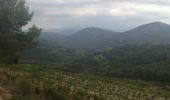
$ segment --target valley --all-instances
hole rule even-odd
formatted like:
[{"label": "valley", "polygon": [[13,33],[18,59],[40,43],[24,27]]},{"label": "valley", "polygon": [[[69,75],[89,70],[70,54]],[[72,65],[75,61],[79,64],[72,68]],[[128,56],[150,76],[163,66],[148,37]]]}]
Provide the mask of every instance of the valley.
[{"label": "valley", "polygon": [[169,16],[170,2],[163,0],[0,0],[0,100],[170,100],[170,23]]},{"label": "valley", "polygon": [[[29,75],[29,80],[26,82],[30,82],[30,80],[35,80],[39,81],[42,87],[36,87],[42,89],[40,95],[38,96],[42,95],[42,99],[44,99],[45,91],[44,85],[53,90],[47,91],[55,95],[49,95],[49,100],[56,100],[54,98],[61,98],[57,100],[73,100],[77,99],[82,100],[146,100],[169,100],[170,92],[169,93],[170,71],[169,63],[170,59],[170,46],[168,40],[169,36],[167,27],[170,25],[156,22],[149,24],[143,25],[138,27],[133,30],[128,31],[124,33],[116,33],[111,31],[95,28],[88,28],[70,36],[63,37],[63,39],[56,40],[41,40],[38,47],[25,51],[20,54],[22,59],[20,61],[21,65],[9,65],[6,70],[10,70],[9,72],[14,74],[13,70],[24,74],[24,77],[28,77],[25,73]],[[63,44],[66,39],[70,43],[68,46]],[[105,45],[101,43],[109,43],[113,45]],[[31,83],[34,88],[36,83]],[[152,26],[152,30],[147,29]],[[1,69],[3,70],[3,64]],[[69,40],[71,38],[74,40]],[[8,74],[8,71],[5,73]],[[96,32],[96,34],[92,33]],[[102,46],[96,45],[98,44]],[[21,77],[23,77],[21,73]],[[18,78],[12,77],[16,79]]]}]

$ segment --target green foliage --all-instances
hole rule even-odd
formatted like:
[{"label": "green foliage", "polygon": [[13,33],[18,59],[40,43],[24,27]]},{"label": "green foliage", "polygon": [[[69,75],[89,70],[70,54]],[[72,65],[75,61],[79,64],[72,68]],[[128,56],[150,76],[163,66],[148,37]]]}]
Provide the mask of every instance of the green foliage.
[{"label": "green foliage", "polygon": [[33,15],[33,12],[29,12],[29,8],[25,5],[25,1],[23,0],[0,0],[0,63],[14,63],[18,61],[13,61],[18,59],[17,56],[18,51],[29,48],[33,46],[34,46],[37,41],[36,39],[39,35],[41,31],[41,29],[36,28],[38,27],[33,26],[30,28],[29,28],[27,32],[22,31],[22,27],[28,24],[28,23],[31,19]]},{"label": "green foliage", "polygon": [[56,91],[53,87],[52,89],[51,86],[47,86],[49,87],[45,88],[44,93],[45,98],[48,100],[66,100],[64,96],[64,95],[59,94],[59,90],[57,93]]},{"label": "green foliage", "polygon": [[18,90],[22,96],[28,96],[33,94],[34,93],[34,89],[33,89],[31,84],[27,81],[24,80],[22,81],[18,84]]},{"label": "green foliage", "polygon": [[11,96],[13,97],[9,100],[30,100],[30,98],[23,96]]},{"label": "green foliage", "polygon": [[15,84],[13,84],[13,89],[14,87],[13,91],[14,93],[11,99],[12,100],[31,100],[31,97],[35,95],[35,90],[33,86],[30,82],[31,81],[25,80],[27,79],[23,79],[20,81],[15,82]]},{"label": "green foliage", "polygon": [[2,62],[6,62],[6,64],[9,60],[10,58],[11,60],[14,59],[15,55],[15,51],[19,50],[18,49],[19,41],[18,43],[17,39],[13,38],[12,34],[2,34],[4,35],[0,34],[0,64],[2,60]]},{"label": "green foliage", "polygon": [[68,67],[71,70],[88,72],[90,73],[94,73],[104,75],[102,74],[113,77],[137,78],[136,79],[148,80],[161,81],[170,82],[170,69],[169,71],[170,65],[169,61],[170,59],[170,45],[152,45],[147,44],[143,45],[128,45],[117,47],[109,51],[98,53],[88,57],[81,59],[80,59],[64,66]]},{"label": "green foliage", "polygon": [[26,6],[25,5],[25,1],[23,0],[0,0],[0,22],[1,20],[0,26],[1,34],[12,33],[17,33],[22,31],[22,29],[21,28],[27,24],[31,19],[33,15],[33,12],[30,13],[28,10],[30,9]]},{"label": "green foliage", "polygon": [[20,53],[20,57],[21,57],[23,61],[20,62],[23,62],[32,63],[49,64],[65,64],[81,58],[86,56],[90,54],[83,51],[79,51],[71,49],[65,48],[52,47],[42,46],[37,46],[39,47],[28,50],[24,50],[26,51]]}]

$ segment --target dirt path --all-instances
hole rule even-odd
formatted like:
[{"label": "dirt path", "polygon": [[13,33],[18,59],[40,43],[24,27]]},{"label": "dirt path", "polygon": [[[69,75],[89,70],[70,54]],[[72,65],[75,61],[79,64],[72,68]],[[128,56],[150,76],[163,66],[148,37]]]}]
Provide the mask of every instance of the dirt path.
[{"label": "dirt path", "polygon": [[9,91],[1,87],[0,88],[0,100],[9,100],[11,97],[12,96]]}]

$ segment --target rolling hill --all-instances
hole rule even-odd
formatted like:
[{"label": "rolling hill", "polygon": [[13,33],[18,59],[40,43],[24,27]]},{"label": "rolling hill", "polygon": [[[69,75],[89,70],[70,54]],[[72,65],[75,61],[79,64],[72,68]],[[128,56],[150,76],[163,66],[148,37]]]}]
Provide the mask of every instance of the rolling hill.
[{"label": "rolling hill", "polygon": [[[38,48],[34,48],[30,50],[28,50],[21,54],[21,58],[25,60],[35,61],[42,62],[58,63],[62,64],[79,59],[81,60],[81,57],[84,57],[97,51],[98,52],[104,51],[108,52],[108,55],[112,55],[113,54],[107,51],[108,50],[112,50],[112,48],[114,48],[126,45],[130,45],[134,44],[139,45],[145,44],[160,45],[169,44],[170,42],[170,25],[159,22],[152,22],[154,23],[145,24],[138,27],[134,29],[124,32],[120,33],[107,30],[93,27],[84,29],[72,35],[68,36],[60,36],[58,38],[54,37],[59,35],[53,33],[48,35],[47,33],[42,34]],[[101,64],[102,61],[98,63],[96,63],[99,64],[96,69],[94,68],[94,64],[92,68],[96,70],[97,69],[104,65]],[[91,67],[92,65],[88,65],[84,67]],[[86,60],[87,61],[86,59],[81,63],[84,64]],[[116,59],[120,61],[123,59]],[[105,62],[105,58],[103,62],[106,63],[107,61]],[[91,63],[94,63],[96,66],[95,61]],[[126,57],[128,55],[124,55],[126,59]],[[52,38],[47,38],[47,37],[51,37]],[[78,50],[74,50],[74,49],[78,49]],[[142,53],[143,55],[146,53]],[[90,48],[90,53],[89,51]],[[77,63],[73,64],[74,65]]]},{"label": "rolling hill", "polygon": [[170,25],[159,22],[152,22],[154,23],[145,24],[140,26],[136,28],[122,33],[116,36],[111,40],[110,41],[114,40],[121,41],[121,44],[141,44],[146,43],[161,44],[165,44],[170,43]]},{"label": "rolling hill", "polygon": [[160,81],[170,82],[170,72],[169,67],[170,69],[170,62],[169,64],[170,58],[170,45],[162,45],[144,44],[142,45],[129,45],[121,46],[114,48],[111,50],[94,54],[81,59],[79,59],[70,63],[65,65],[69,70],[78,71],[78,72],[93,73],[114,77],[134,78],[145,80]]},{"label": "rolling hill", "polygon": [[88,53],[84,51],[79,51],[71,49],[60,47],[62,48],[56,47],[38,47],[36,48],[30,49],[20,53],[20,60],[21,58],[20,62],[23,63],[33,63],[50,64],[58,64],[56,65],[64,64],[68,63],[74,60],[79,59],[86,56],[87,54],[88,56]]},{"label": "rolling hill", "polygon": [[118,34],[118,32],[115,32],[108,30],[92,27],[91,28],[87,28],[80,31],[72,35],[65,38],[61,41],[59,42],[63,45],[67,47],[81,49],[97,49],[98,47],[102,47],[106,46],[102,43],[106,43],[108,39],[110,39],[116,34]]},{"label": "rolling hill", "polygon": [[59,41],[61,45],[65,46],[66,47],[80,49],[86,49],[101,50],[116,47],[114,46],[118,46],[128,44],[143,44],[147,43],[158,44],[169,44],[170,42],[170,25],[164,23],[158,22],[152,22],[154,23],[145,24],[138,27],[134,29],[124,32],[115,32],[108,30],[97,28],[87,28],[80,31],[70,36],[65,37],[63,40]]},{"label": "rolling hill", "polygon": [[40,39],[42,40],[53,41],[57,42],[61,40],[67,36],[68,35],[62,34],[61,34],[53,32],[42,32],[39,38]]}]

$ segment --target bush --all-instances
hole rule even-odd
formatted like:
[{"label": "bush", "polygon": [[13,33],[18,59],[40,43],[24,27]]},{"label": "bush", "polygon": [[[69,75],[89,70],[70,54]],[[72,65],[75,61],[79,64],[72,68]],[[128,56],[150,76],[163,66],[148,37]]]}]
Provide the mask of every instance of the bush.
[{"label": "bush", "polygon": [[55,91],[55,89],[50,88],[46,88],[44,91],[44,95],[46,99],[51,100],[66,100],[64,95],[60,94]]},{"label": "bush", "polygon": [[9,100],[30,100],[29,97],[21,96],[14,96]]},{"label": "bush", "polygon": [[34,93],[34,89],[31,84],[27,81],[24,80],[20,82],[19,85],[18,89],[22,96],[27,96],[35,94]]}]

